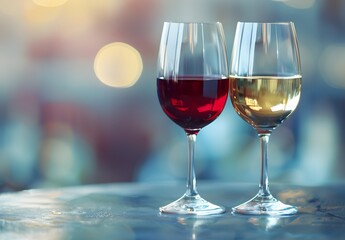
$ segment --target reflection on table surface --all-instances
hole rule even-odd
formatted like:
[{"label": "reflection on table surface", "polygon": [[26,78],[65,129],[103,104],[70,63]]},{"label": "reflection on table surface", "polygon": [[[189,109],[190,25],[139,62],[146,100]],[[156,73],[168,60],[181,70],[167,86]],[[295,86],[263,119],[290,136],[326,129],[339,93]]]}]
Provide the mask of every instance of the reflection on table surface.
[{"label": "reflection on table surface", "polygon": [[272,239],[340,239],[345,235],[345,193],[343,184],[337,185],[317,187],[310,187],[275,185],[271,185],[272,192],[284,202],[297,206],[299,210],[299,214],[289,217],[252,216],[234,215],[230,212],[231,207],[247,199],[256,193],[256,184],[236,184],[212,182],[199,182],[199,191],[207,199],[217,204],[225,206],[228,210],[225,214],[205,217],[181,216],[160,214],[158,208],[179,196],[184,190],[183,184],[147,184],[125,183],[94,185],[54,189],[44,189],[30,190],[13,193],[5,193],[0,196],[0,217],[1,239],[46,239],[48,235],[50,239],[253,239],[267,238]]}]

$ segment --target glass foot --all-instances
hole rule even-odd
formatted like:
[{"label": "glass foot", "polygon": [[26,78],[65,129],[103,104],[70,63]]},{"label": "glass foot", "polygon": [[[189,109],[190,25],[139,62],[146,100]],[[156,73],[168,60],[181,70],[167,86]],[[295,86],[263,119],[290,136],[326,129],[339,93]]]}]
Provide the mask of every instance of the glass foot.
[{"label": "glass foot", "polygon": [[240,214],[263,215],[269,215],[273,216],[282,215],[289,215],[296,214],[298,210],[297,209],[296,207],[282,203],[271,195],[266,196],[262,196],[258,194],[252,199],[240,205],[233,208],[232,209],[233,213]]},{"label": "glass foot", "polygon": [[200,197],[200,195],[192,196],[183,195],[181,198],[165,206],[159,208],[160,212],[164,213],[175,214],[179,214],[200,215],[204,215],[220,214],[225,212],[225,208],[220,206],[215,205],[207,201]]}]

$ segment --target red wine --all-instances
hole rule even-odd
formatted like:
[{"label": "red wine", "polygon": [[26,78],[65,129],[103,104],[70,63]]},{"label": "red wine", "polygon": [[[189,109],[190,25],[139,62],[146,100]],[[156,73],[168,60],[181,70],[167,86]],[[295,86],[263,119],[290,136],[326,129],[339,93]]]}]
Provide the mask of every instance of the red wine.
[{"label": "red wine", "polygon": [[214,78],[210,77],[206,78],[202,76],[191,76],[185,77],[181,76],[176,78],[157,78],[157,87],[158,97],[163,110],[167,115],[171,119],[188,133],[198,133],[200,129],[212,122],[218,117],[224,108],[228,97],[229,87],[229,78]]}]

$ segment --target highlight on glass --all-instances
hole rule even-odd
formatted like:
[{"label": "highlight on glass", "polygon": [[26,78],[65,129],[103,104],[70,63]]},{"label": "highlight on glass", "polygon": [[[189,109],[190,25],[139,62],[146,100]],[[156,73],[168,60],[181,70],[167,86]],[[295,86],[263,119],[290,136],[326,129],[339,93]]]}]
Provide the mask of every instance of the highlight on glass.
[{"label": "highlight on glass", "polygon": [[157,85],[157,93],[160,104],[164,112],[172,121],[183,129],[187,135],[188,145],[188,164],[187,187],[185,194],[177,200],[159,209],[163,213],[203,215],[217,214],[225,212],[225,208],[211,203],[202,198],[197,191],[196,182],[196,176],[194,168],[194,157],[196,138],[200,130],[215,120],[222,112],[228,98],[229,90],[229,77],[226,44],[222,24],[218,22],[216,23],[204,23],[200,22],[190,23],[181,23],[165,22],[163,28],[158,58]]},{"label": "highlight on glass", "polygon": [[237,25],[233,47],[230,71],[230,95],[232,104],[238,115],[248,123],[256,130],[260,140],[261,146],[261,174],[259,187],[259,191],[254,198],[240,205],[233,208],[234,213],[244,214],[283,215],[295,214],[298,211],[296,207],[282,203],[270,194],[268,179],[268,144],[271,133],[277,127],[296,109],[300,98],[302,81],[300,58],[295,28],[293,22],[273,23],[239,22]]}]

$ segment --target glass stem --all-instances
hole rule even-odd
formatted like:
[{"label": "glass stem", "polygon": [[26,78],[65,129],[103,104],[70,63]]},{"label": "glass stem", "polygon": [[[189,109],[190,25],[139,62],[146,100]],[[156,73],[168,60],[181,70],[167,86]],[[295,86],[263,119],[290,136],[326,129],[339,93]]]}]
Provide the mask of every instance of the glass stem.
[{"label": "glass stem", "polygon": [[198,195],[197,189],[196,186],[196,178],[194,164],[194,158],[195,148],[196,138],[197,134],[193,134],[187,133],[188,145],[188,166],[187,185],[187,190],[185,194],[186,196],[190,196],[190,197]]},{"label": "glass stem", "polygon": [[267,133],[259,133],[261,148],[261,175],[260,180],[259,191],[258,195],[262,197],[267,197],[271,196],[271,194],[269,190],[268,175],[268,145],[270,134],[270,133],[265,132]]}]

